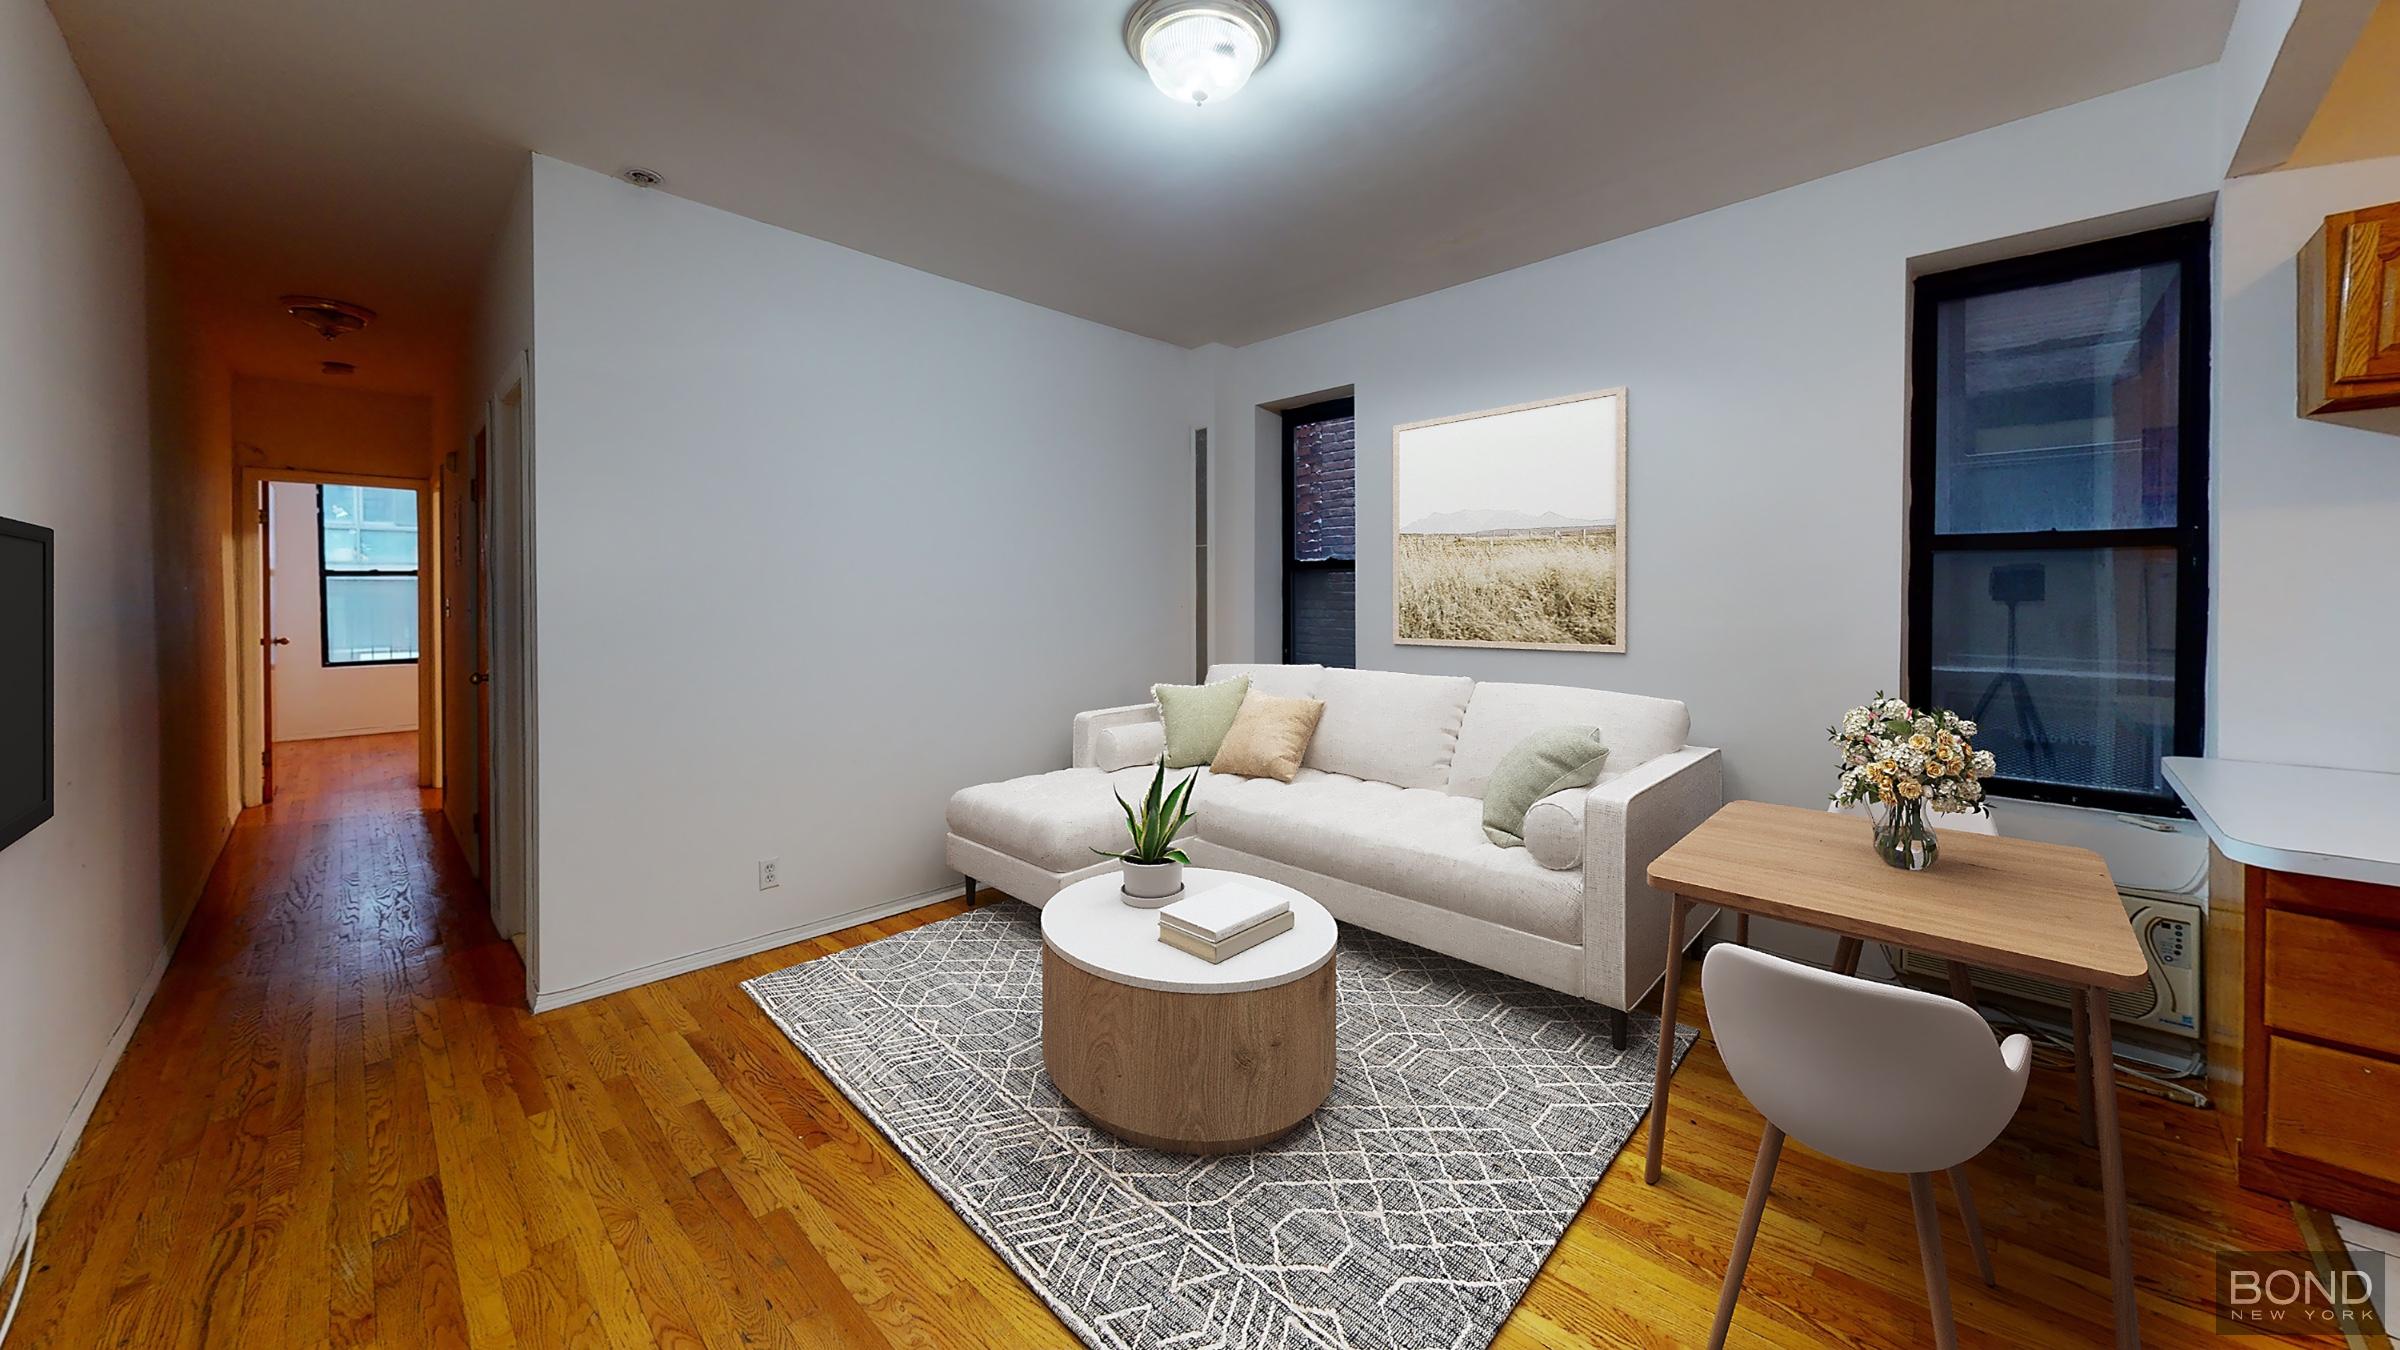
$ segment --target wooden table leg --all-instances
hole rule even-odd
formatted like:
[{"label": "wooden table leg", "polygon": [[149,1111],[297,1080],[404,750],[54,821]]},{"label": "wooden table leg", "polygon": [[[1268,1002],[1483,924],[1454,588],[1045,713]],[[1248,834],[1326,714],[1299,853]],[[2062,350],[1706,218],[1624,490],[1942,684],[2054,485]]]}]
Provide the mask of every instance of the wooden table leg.
[{"label": "wooden table leg", "polygon": [[1978,1006],[1974,991],[1972,969],[1954,960],[1948,963],[1948,992],[1951,997],[1971,1008]]},{"label": "wooden table leg", "polygon": [[1837,974],[1855,975],[1863,950],[1863,943],[1861,939],[1849,936],[1841,936],[1838,941],[1833,967]]},{"label": "wooden table leg", "polygon": [[1739,946],[1748,947],[1750,943],[1750,916],[1746,913],[1738,913],[1736,917],[1734,943]]},{"label": "wooden table leg", "polygon": [[2117,1110],[2117,1098],[2106,1034],[2109,1012],[2106,992],[2092,987],[2081,994],[2087,1025],[2080,1057],[2092,1091],[2090,1118],[2098,1138],[2104,1194],[2105,1221],[2113,1288],[2117,1346],[2122,1350],[2134,1350],[2140,1342],[2121,1136]]},{"label": "wooden table leg", "polygon": [[2095,1077],[2093,1067],[2096,1061],[2091,1051],[2093,1028],[2089,1004],[2080,996],[2072,1000],[2074,1052],[2077,1078],[2079,1114],[2083,1141],[2086,1146],[2097,1146],[2097,1137],[2094,1121]]},{"label": "wooden table leg", "polygon": [[1671,898],[1666,961],[1662,986],[1658,1050],[1644,1174],[1645,1184],[1656,1184],[1660,1177],[1663,1139],[1669,1100],[1669,1083],[1674,1064],[1676,1013],[1679,996],[1684,926],[1691,902],[1679,895]]}]

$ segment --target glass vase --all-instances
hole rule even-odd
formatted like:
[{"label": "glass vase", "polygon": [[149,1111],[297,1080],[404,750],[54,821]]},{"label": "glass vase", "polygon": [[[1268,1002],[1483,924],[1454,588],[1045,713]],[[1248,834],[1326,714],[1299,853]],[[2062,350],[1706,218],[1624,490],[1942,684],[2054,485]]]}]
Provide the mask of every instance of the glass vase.
[{"label": "glass vase", "polygon": [[1876,807],[1874,845],[1878,856],[1889,866],[1906,871],[1920,871],[1932,866],[1939,854],[1935,830],[1928,822],[1922,801],[1903,800],[1892,805]]}]

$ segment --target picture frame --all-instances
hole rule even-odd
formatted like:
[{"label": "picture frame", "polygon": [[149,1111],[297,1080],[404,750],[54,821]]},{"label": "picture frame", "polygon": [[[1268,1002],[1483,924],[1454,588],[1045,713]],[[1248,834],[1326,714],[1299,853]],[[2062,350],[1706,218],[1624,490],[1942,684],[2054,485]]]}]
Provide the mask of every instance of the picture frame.
[{"label": "picture frame", "polygon": [[1613,653],[1626,652],[1627,571],[1625,560],[1629,395],[1622,386],[1401,424],[1392,429],[1393,637],[1395,644]]}]

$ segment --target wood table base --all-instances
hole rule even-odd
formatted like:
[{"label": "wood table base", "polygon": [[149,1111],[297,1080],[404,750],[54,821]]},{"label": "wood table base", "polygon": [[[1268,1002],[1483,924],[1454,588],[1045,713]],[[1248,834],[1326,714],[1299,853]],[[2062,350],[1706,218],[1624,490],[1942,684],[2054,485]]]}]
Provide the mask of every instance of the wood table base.
[{"label": "wood table base", "polygon": [[1043,1051],[1045,1067],[1063,1095],[1103,1129],[1132,1143],[1171,1152],[1206,1154],[1244,1151],[1273,1141],[1306,1120],[1331,1092],[1335,1052],[1335,974],[1332,960],[1291,983],[1256,991],[1196,994],[1142,989],[1093,975],[1044,948]]}]

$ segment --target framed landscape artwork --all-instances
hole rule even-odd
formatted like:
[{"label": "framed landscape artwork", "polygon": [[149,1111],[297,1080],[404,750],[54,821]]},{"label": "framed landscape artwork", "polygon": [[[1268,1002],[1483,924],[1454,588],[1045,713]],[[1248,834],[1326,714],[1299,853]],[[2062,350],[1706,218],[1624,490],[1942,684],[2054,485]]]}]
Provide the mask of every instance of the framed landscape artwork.
[{"label": "framed landscape artwork", "polygon": [[1625,648],[1624,509],[1626,474],[1626,390],[1615,389],[1398,426],[1393,441],[1395,639],[1398,643],[1619,652]]}]

